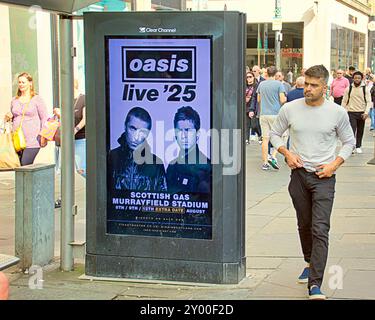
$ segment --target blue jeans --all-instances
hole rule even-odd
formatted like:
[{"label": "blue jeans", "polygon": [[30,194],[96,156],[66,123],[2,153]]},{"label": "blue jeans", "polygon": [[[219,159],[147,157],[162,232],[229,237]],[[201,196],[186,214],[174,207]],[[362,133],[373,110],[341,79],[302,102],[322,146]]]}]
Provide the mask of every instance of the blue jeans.
[{"label": "blue jeans", "polygon": [[369,117],[370,115],[371,123],[370,128],[375,129],[375,109],[373,106],[371,109],[370,107]]},{"label": "blue jeans", "polygon": [[80,140],[75,140],[75,164],[77,173],[78,173],[85,178],[86,178],[86,139],[78,139]]},{"label": "blue jeans", "polygon": [[[86,178],[86,139],[82,139],[78,140],[75,140],[75,166],[77,173]],[[61,168],[61,151],[60,147],[55,146],[55,164],[56,162],[55,170],[56,174],[60,174]]]}]

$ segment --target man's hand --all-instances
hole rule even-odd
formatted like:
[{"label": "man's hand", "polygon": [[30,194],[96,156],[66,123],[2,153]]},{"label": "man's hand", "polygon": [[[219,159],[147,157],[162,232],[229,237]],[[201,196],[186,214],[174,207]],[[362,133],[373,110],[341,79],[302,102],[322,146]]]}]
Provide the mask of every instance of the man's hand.
[{"label": "man's hand", "polygon": [[291,169],[302,168],[303,166],[303,162],[299,155],[297,155],[291,152],[289,152],[285,154],[286,161],[288,165]]},{"label": "man's hand", "polygon": [[255,112],[251,111],[248,113],[249,118],[253,118],[255,114],[253,113]]},{"label": "man's hand", "polygon": [[368,116],[368,114],[367,113],[363,113],[361,116],[363,120],[366,120]]},{"label": "man's hand", "polygon": [[317,170],[316,174],[320,179],[325,178],[330,178],[338,168],[337,167],[334,163],[328,163],[330,164],[322,165],[316,168]]}]

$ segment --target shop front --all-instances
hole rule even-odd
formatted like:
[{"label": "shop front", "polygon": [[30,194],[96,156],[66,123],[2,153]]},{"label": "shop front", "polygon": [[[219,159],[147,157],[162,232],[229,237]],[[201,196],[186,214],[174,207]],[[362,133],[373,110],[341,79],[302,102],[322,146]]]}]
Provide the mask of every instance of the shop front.
[{"label": "shop front", "polygon": [[[247,37],[246,64],[250,67],[257,65],[263,67],[275,65],[275,31],[272,30],[272,23],[249,23],[247,26]],[[283,23],[283,28],[282,32],[283,36],[283,40],[281,43],[281,71],[285,74],[291,70],[293,72],[294,78],[299,74],[303,66],[303,38],[304,22],[298,22],[296,23]]]}]

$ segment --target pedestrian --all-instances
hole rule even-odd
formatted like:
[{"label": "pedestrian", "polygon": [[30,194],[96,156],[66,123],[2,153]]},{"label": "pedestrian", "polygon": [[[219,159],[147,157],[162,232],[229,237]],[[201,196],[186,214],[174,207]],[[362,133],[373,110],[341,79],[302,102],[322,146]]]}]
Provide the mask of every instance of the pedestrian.
[{"label": "pedestrian", "polygon": [[371,68],[366,68],[365,71],[364,76],[364,80],[366,81],[366,85],[370,80],[371,82],[371,80],[373,76]]},{"label": "pedestrian", "polygon": [[18,87],[16,95],[11,102],[10,112],[7,113],[5,117],[5,121],[13,121],[13,132],[20,128],[21,128],[26,141],[26,148],[18,152],[20,160],[21,166],[33,164],[35,159],[41,148],[47,146],[47,140],[39,135],[43,125],[47,120],[48,117],[45,103],[41,97],[35,92],[35,89],[32,76],[29,73],[23,72],[18,75]]},{"label": "pedestrian", "polygon": [[288,94],[292,89],[292,88],[290,84],[284,80],[284,76],[282,72],[280,71],[278,71],[275,76],[275,80],[277,80],[281,82],[284,86],[286,94],[287,96]]},{"label": "pedestrian", "polygon": [[290,102],[304,97],[304,86],[305,78],[303,77],[298,77],[296,80],[296,87],[288,93],[287,98],[287,102]]},{"label": "pedestrian", "polygon": [[369,115],[371,120],[370,131],[374,130],[375,128],[375,76],[373,76],[372,79],[372,86],[370,91],[371,95],[372,103],[372,108],[370,108],[370,111]]},{"label": "pedestrian", "polygon": [[267,68],[268,79],[260,83],[257,90],[258,95],[257,96],[260,107],[260,124],[262,132],[262,159],[263,161],[262,170],[270,170],[270,164],[275,169],[279,169],[278,163],[276,157],[277,152],[276,148],[268,159],[268,146],[270,139],[270,129],[278,114],[282,105],[286,102],[286,91],[284,85],[279,81],[274,79],[277,72],[275,65]]},{"label": "pedestrian", "polygon": [[256,65],[252,67],[252,71],[254,75],[257,82],[259,83],[265,80],[265,79],[261,74],[261,70],[259,66]]},{"label": "pedestrian", "polygon": [[331,86],[330,87],[330,96],[332,96],[336,104],[341,105],[344,93],[346,89],[347,88],[348,88],[350,84],[348,79],[344,77],[344,71],[340,69],[339,68],[336,72],[336,77],[332,82]]},{"label": "pedestrian", "polygon": [[[335,187],[335,174],[338,169],[350,156],[355,144],[354,136],[350,126],[348,115],[343,108],[339,108],[333,103],[324,97],[330,72],[322,65],[317,65],[306,70],[305,75],[304,99],[295,100],[283,106],[271,130],[271,141],[277,150],[285,156],[287,164],[291,169],[291,180],[288,188],[297,216],[298,228],[302,249],[307,266],[299,277],[298,282],[303,283],[307,282],[309,299],[326,299],[321,289],[328,253],[328,243],[330,224],[330,218],[334,199]],[[282,135],[289,128],[291,140],[291,147],[290,151],[285,147]],[[337,157],[335,153],[338,140],[341,139],[342,146]]]},{"label": "pedestrian", "polygon": [[[75,97],[73,105],[74,117],[74,147],[75,153],[74,155],[76,172],[86,179],[86,141],[85,134],[86,112],[85,95],[79,92],[79,86],[78,81],[76,78],[74,81],[74,97]],[[55,170],[56,174],[60,174],[61,166],[61,142],[59,138],[55,143],[55,161],[56,165]],[[60,112],[60,108],[54,108],[53,112],[56,117],[60,120],[61,116]],[[55,202],[55,208],[61,207],[61,199],[57,199]]]},{"label": "pedestrian", "polygon": [[293,79],[294,75],[291,69],[290,68],[287,74],[287,82],[291,85],[293,85]]},{"label": "pedestrian", "polygon": [[350,66],[348,69],[346,74],[345,77],[346,78],[348,79],[350,84],[354,83],[353,82],[353,75],[356,70],[357,69],[353,66]]},{"label": "pedestrian", "polygon": [[351,126],[354,134],[356,138],[356,147],[355,152],[361,155],[362,151],[361,147],[365,124],[365,120],[366,120],[370,111],[372,104],[370,90],[363,81],[364,75],[360,71],[356,71],[353,75],[353,83],[345,90],[344,97],[342,102],[342,106],[347,110],[349,117]]},{"label": "pedestrian", "polygon": [[[250,108],[253,95],[254,91],[256,91],[257,85],[257,81],[253,72],[248,72],[246,75],[246,91],[245,93],[246,105],[245,109],[246,115],[245,114],[246,123],[245,140],[246,144],[250,144],[250,136],[251,123]],[[254,132],[251,132],[252,136]]]}]

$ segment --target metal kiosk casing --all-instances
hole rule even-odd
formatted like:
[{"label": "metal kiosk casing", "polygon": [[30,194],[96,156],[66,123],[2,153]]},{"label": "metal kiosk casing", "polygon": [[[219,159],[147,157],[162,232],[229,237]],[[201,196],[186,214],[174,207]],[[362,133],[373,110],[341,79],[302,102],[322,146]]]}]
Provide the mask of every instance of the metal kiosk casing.
[{"label": "metal kiosk casing", "polygon": [[[244,132],[245,40],[246,16],[242,13],[225,11],[221,12],[164,12],[84,13],[85,35],[87,127],[87,229],[86,276],[231,284],[239,283],[245,276],[246,267],[245,250],[245,148],[240,134]],[[184,150],[175,130],[174,116],[181,107],[192,107],[200,117],[200,135],[196,146],[209,160],[209,164],[199,167],[199,173],[190,167],[172,172],[173,155],[168,155],[168,149]],[[145,138],[154,158],[162,164],[140,167],[128,161],[132,141],[126,133],[131,122],[124,121],[134,106],[145,109],[152,119],[151,133]],[[175,132],[169,140],[165,138],[166,148],[161,148],[160,127]],[[149,118],[142,115],[140,124],[147,124]],[[204,139],[202,132],[211,129],[212,133]],[[129,178],[130,166],[135,174]],[[139,117],[133,113],[128,119]]]}]

